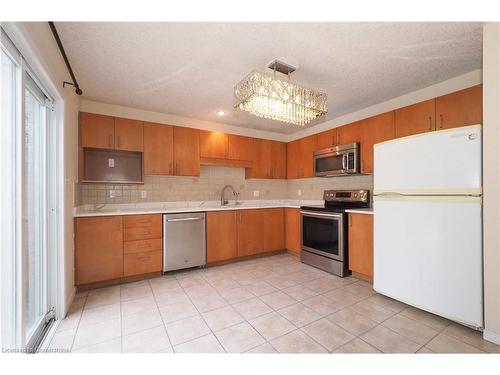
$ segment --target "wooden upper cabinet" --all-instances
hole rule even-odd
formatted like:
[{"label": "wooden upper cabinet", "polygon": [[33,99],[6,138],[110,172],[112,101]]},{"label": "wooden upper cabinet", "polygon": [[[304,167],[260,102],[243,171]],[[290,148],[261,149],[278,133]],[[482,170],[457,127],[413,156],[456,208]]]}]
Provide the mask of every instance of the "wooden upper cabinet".
[{"label": "wooden upper cabinet", "polygon": [[144,122],[144,175],[174,175],[174,167],[173,126]]},{"label": "wooden upper cabinet", "polygon": [[272,150],[271,142],[273,141],[262,139],[255,139],[255,154],[253,158],[253,162],[252,167],[250,171],[249,177],[254,178],[271,178],[271,148]]},{"label": "wooden upper cabinet", "polygon": [[115,119],[114,117],[90,113],[80,112],[79,116],[80,124],[80,137],[81,147],[94,148],[113,149],[115,146]]},{"label": "wooden upper cabinet", "polygon": [[363,120],[352,123],[336,128],[337,132],[337,145],[343,145],[358,142],[358,143],[363,141],[365,128],[365,123]]},{"label": "wooden upper cabinet", "polygon": [[319,150],[332,147],[333,146],[337,144],[337,128],[335,128],[323,132],[316,135],[316,149]]},{"label": "wooden upper cabinet", "polygon": [[174,126],[174,174],[178,176],[200,176],[200,167],[199,134],[197,129]]},{"label": "wooden upper cabinet", "polygon": [[349,229],[348,233],[349,261],[349,269],[353,272],[366,276],[370,281],[373,277],[373,215],[363,214],[349,214]]},{"label": "wooden upper cabinet", "polygon": [[361,143],[361,173],[373,173],[373,148],[374,144],[395,138],[395,134],[394,111],[391,111],[363,120],[364,126],[364,137]]},{"label": "wooden upper cabinet", "polygon": [[271,177],[275,179],[286,179],[286,144],[283,142],[271,141]]},{"label": "wooden upper cabinet", "polygon": [[300,151],[300,140],[297,140],[287,143],[286,147],[287,169],[287,179],[293,179],[300,178],[301,171],[300,156],[301,158]]},{"label": "wooden upper cabinet", "polygon": [[313,168],[313,154],[316,149],[316,136],[307,136],[309,137],[302,138],[299,143],[300,151],[300,166],[301,164],[300,178],[313,177],[314,173]]},{"label": "wooden upper cabinet", "polygon": [[264,252],[281,250],[285,249],[285,217],[283,208],[274,208],[265,210],[264,233],[264,241],[263,250]]},{"label": "wooden upper cabinet", "polygon": [[228,158],[228,135],[221,132],[215,131],[211,131],[199,130],[200,153],[200,157],[213,158],[220,158],[224,159]]},{"label": "wooden upper cabinet", "polygon": [[395,137],[397,138],[422,133],[435,130],[435,99],[431,99],[423,102],[395,110]]},{"label": "wooden upper cabinet", "polygon": [[123,275],[123,244],[122,231],[123,225],[121,216],[108,216],[106,217],[95,217],[77,218],[75,226],[76,250],[76,284],[80,285],[121,278]]},{"label": "wooden upper cabinet", "polygon": [[482,124],[482,85],[478,85],[436,98],[436,129],[438,130],[477,124]]},{"label": "wooden upper cabinet", "polygon": [[115,149],[119,150],[134,151],[143,151],[143,122],[141,121],[134,120],[122,118],[115,118]]},{"label": "wooden upper cabinet", "polygon": [[238,257],[245,256],[254,255],[262,252],[264,243],[263,244],[262,225],[264,221],[265,210],[259,209],[249,209],[247,210],[240,210],[236,212],[237,218],[238,253]]},{"label": "wooden upper cabinet", "polygon": [[232,160],[253,160],[255,153],[255,144],[256,139],[249,137],[242,136],[236,135],[228,135],[228,158]]},{"label": "wooden upper cabinet", "polygon": [[300,221],[300,209],[292,208],[285,208],[285,245],[286,249],[300,255],[301,248],[300,237],[301,224]]},{"label": "wooden upper cabinet", "polygon": [[237,235],[238,231],[237,226],[237,211],[215,211],[213,212],[207,212],[207,261],[208,263],[232,259],[238,257],[238,244]]}]

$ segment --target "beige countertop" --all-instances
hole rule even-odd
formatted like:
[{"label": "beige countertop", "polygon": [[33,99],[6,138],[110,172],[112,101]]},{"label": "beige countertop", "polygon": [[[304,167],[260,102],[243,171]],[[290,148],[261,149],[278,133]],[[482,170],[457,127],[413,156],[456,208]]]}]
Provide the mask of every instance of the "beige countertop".
[{"label": "beige countertop", "polygon": [[147,203],[125,204],[83,205],[74,208],[74,217],[88,217],[103,216],[126,215],[154,214],[173,213],[200,212],[249,209],[270,208],[299,208],[304,205],[318,205],[323,203],[323,201],[307,200],[249,200],[247,201],[242,201],[237,206],[231,201],[227,206],[221,206],[219,201],[196,201],[174,202],[163,202]]},{"label": "beige countertop", "polygon": [[359,209],[347,209],[346,212],[349,213],[366,214],[367,214],[373,215],[373,208],[363,208]]}]

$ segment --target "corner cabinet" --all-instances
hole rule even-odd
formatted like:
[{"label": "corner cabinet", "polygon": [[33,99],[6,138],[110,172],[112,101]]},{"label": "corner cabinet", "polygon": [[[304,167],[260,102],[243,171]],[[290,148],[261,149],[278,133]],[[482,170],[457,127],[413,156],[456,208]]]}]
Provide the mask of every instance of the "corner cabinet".
[{"label": "corner cabinet", "polygon": [[348,244],[349,268],[353,273],[354,275],[370,281],[373,279],[373,215],[369,214],[363,214],[349,213]]},{"label": "corner cabinet", "polygon": [[123,277],[123,224],[121,216],[109,216],[107,217],[91,217],[77,218],[75,223],[76,253],[76,285],[81,285],[116,279]]}]

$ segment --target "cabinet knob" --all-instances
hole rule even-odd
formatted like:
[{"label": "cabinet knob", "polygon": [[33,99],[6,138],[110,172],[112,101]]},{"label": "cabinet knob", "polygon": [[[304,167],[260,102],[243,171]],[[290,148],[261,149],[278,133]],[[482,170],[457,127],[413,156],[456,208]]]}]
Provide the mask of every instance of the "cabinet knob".
[{"label": "cabinet knob", "polygon": [[433,117],[429,116],[428,121],[429,121],[429,125],[428,130],[432,130],[432,118]]},{"label": "cabinet knob", "polygon": [[439,115],[440,119],[440,124],[439,128],[442,129],[443,127],[443,114],[441,114]]}]

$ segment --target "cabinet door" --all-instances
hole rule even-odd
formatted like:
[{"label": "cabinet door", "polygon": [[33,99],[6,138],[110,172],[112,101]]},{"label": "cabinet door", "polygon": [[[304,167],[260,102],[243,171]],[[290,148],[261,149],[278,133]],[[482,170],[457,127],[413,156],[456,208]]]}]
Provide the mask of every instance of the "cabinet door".
[{"label": "cabinet door", "polygon": [[287,179],[293,179],[300,178],[301,165],[300,162],[300,140],[297,140],[287,143],[286,147],[287,159]]},{"label": "cabinet door", "polygon": [[272,251],[281,250],[285,249],[285,217],[283,208],[275,208],[271,209],[265,209],[264,234],[264,242],[263,251],[266,252]]},{"label": "cabinet door", "polygon": [[199,139],[198,130],[196,129],[174,126],[174,174],[178,176],[200,176]]},{"label": "cabinet door", "polygon": [[373,145],[377,143],[395,138],[394,111],[390,111],[367,119],[362,121],[365,128],[364,137],[361,143],[361,173],[373,173]]},{"label": "cabinet door", "polygon": [[207,212],[206,216],[207,220],[207,261],[208,263],[232,259],[238,256],[237,226],[236,219],[236,211],[215,211],[213,212]]},{"label": "cabinet door", "polygon": [[482,124],[482,84],[436,98],[436,130],[479,124]]},{"label": "cabinet door", "polygon": [[286,144],[282,142],[275,141],[271,141],[271,178],[276,179],[286,179]]},{"label": "cabinet door", "polygon": [[285,231],[286,239],[285,243],[286,249],[297,254],[300,254],[301,247],[300,238],[300,225],[301,227],[300,218],[300,209],[290,208],[285,208]]},{"label": "cabinet door", "polygon": [[251,178],[271,178],[271,141],[262,139],[256,139],[255,154],[251,171]]},{"label": "cabinet door", "polygon": [[114,140],[115,136],[115,119],[114,117],[90,113],[81,112],[79,115],[80,125],[80,133],[81,147],[94,148],[113,149],[115,146]]},{"label": "cabinet door", "polygon": [[257,254],[262,252],[263,248],[263,244],[262,225],[264,221],[265,210],[257,209],[253,210],[250,209],[246,210],[241,210],[237,211],[238,255],[239,257]]},{"label": "cabinet door", "polygon": [[165,125],[152,123],[144,123],[144,175],[174,175],[173,164],[174,160],[173,137],[173,127],[169,125]]},{"label": "cabinet door", "polygon": [[122,216],[109,216],[107,217],[98,217],[76,218],[76,228],[75,232],[76,240],[76,284],[80,285],[119,278],[123,276],[123,250],[122,227]]},{"label": "cabinet door", "polygon": [[364,137],[364,133],[365,129],[363,121],[356,121],[358,122],[351,123],[337,128],[337,145],[341,145],[358,142],[361,142]]},{"label": "cabinet door", "polygon": [[143,151],[143,122],[135,120],[120,118],[115,118],[115,149],[120,150],[132,151],[136,151],[140,152]]},{"label": "cabinet door", "polygon": [[337,144],[337,128],[336,128],[317,134],[316,137],[317,137],[316,142],[317,142],[316,149],[319,150],[331,147]]},{"label": "cabinet door", "polygon": [[199,130],[200,153],[200,157],[217,158],[228,159],[228,136],[222,132]]},{"label": "cabinet door", "polygon": [[353,272],[363,275],[370,279],[373,278],[373,215],[363,214],[349,214],[349,239],[349,269]]},{"label": "cabinet door", "polygon": [[228,135],[228,158],[231,160],[253,160],[255,156],[255,143],[256,139],[248,137],[236,135]]},{"label": "cabinet door", "polygon": [[395,126],[396,138],[422,133],[435,130],[435,99],[431,99],[423,102],[395,110]]},{"label": "cabinet door", "polygon": [[313,154],[316,148],[316,136],[311,136],[300,139],[300,177],[303,178],[309,177],[313,177],[314,173],[313,166]]}]

